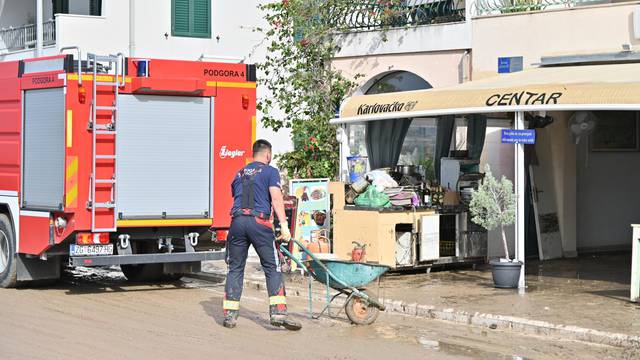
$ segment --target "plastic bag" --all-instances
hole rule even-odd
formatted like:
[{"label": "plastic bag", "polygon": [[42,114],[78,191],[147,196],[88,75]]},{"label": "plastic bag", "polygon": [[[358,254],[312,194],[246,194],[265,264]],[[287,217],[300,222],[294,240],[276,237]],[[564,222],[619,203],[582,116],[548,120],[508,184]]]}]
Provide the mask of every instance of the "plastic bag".
[{"label": "plastic bag", "polygon": [[371,181],[373,186],[375,186],[378,192],[383,192],[387,188],[392,188],[398,186],[397,182],[389,175],[385,172],[380,170],[374,170],[366,174],[366,177]]},{"label": "plastic bag", "polygon": [[380,207],[389,207],[391,206],[389,197],[385,194],[377,191],[374,186],[369,186],[364,192],[355,198],[355,204],[359,206],[379,208]]}]

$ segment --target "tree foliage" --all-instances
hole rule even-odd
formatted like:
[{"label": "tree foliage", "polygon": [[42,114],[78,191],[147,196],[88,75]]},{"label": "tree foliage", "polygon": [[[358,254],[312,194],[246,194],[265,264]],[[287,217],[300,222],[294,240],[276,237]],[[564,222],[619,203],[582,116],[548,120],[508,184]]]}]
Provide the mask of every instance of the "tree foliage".
[{"label": "tree foliage", "polygon": [[279,166],[288,171],[290,177],[332,177],[336,176],[339,159],[339,145],[336,138],[336,127],[329,124],[346,95],[355,87],[355,83],[347,79],[339,72],[331,68],[330,61],[339,50],[336,36],[339,20],[350,7],[351,2],[343,0],[285,0],[261,5],[269,27],[265,29],[259,29],[266,37],[268,54],[265,61],[259,65],[262,74],[258,80],[259,85],[267,88],[269,96],[258,100],[258,109],[263,113],[262,120],[263,125],[276,131],[282,128],[292,128],[294,150],[280,156],[277,160]]}]

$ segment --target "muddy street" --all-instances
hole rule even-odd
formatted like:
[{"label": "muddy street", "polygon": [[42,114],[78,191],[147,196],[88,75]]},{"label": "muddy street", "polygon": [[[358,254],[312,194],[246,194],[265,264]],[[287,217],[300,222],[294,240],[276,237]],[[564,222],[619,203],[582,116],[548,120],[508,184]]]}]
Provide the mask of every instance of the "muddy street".
[{"label": "muddy street", "polygon": [[246,289],[243,297],[241,317],[237,329],[229,330],[221,326],[223,284],[190,278],[167,284],[128,284],[116,268],[105,270],[85,271],[81,269],[66,272],[61,282],[52,286],[33,289],[0,289],[0,359],[72,359],[76,358],[111,359],[208,359],[229,356],[245,359],[272,359],[278,356],[321,359],[423,359],[427,357],[441,359],[617,359],[632,358],[636,355],[624,349],[537,337],[523,336],[495,330],[483,329],[431,320],[424,320],[395,315],[382,314],[376,323],[367,327],[353,326],[345,320],[309,320],[304,299],[291,297],[289,301],[292,313],[303,322],[303,331],[293,333],[273,328],[268,324],[266,294],[259,291]]}]

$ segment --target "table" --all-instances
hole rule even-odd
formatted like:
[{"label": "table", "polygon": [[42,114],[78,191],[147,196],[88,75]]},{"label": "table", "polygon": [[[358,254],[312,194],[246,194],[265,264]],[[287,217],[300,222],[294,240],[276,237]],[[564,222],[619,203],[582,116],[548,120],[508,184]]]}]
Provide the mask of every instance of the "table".
[{"label": "table", "polygon": [[339,259],[350,260],[354,241],[366,245],[366,260],[389,266],[393,269],[397,268],[396,259],[396,224],[407,224],[414,225],[416,231],[420,230],[420,217],[425,216],[439,216],[434,209],[404,210],[380,210],[374,209],[366,210],[334,209],[333,214],[333,252]]}]

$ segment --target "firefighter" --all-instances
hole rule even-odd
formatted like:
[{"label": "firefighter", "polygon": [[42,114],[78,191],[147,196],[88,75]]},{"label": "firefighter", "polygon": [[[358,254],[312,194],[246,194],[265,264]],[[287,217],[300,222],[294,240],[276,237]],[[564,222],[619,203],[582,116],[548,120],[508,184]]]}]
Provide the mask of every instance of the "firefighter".
[{"label": "firefighter", "polygon": [[232,221],[227,242],[226,259],[229,269],[226,282],[223,306],[224,312],[224,326],[231,329],[236,326],[243,285],[244,272],[249,246],[252,244],[258,255],[265,274],[270,306],[270,324],[292,330],[302,329],[300,323],[288,317],[284,284],[275,243],[275,237],[270,218],[272,207],[281,225],[281,233],[279,240],[286,242],[290,241],[291,236],[284,208],[279,172],[269,165],[272,158],[272,146],[267,140],[257,140],[253,145],[253,162],[247,165],[237,173],[232,183],[233,206],[231,211]]}]

